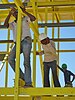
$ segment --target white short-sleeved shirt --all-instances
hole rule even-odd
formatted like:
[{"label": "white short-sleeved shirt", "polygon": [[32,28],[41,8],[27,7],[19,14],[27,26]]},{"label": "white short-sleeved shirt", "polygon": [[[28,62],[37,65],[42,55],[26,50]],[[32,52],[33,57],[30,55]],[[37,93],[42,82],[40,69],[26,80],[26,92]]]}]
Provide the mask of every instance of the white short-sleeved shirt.
[{"label": "white short-sleeved shirt", "polygon": [[[31,37],[30,29],[29,25],[30,21],[30,18],[27,16],[26,16],[22,18],[22,34],[21,41],[26,37],[28,36]],[[13,31],[13,37],[14,43],[16,41],[17,29],[17,23],[14,21],[10,23],[9,24],[10,29]]]},{"label": "white short-sleeved shirt", "polygon": [[46,45],[43,45],[42,43],[42,47],[44,51],[44,62],[50,62],[56,60],[57,60],[56,50],[54,41],[50,40],[50,43]]}]

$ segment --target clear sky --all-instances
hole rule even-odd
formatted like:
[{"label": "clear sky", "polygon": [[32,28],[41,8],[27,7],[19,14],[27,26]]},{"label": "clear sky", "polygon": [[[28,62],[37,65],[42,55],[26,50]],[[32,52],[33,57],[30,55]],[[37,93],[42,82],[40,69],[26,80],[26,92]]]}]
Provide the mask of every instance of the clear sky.
[{"label": "clear sky", "polygon": [[[68,70],[73,71],[71,72],[75,73],[75,52],[69,52],[67,53],[60,53],[60,64],[59,62],[60,67],[63,63],[66,63],[68,67]],[[75,27],[62,27],[64,28],[60,28],[60,38],[75,38]],[[42,80],[41,76],[41,72],[40,67],[41,69],[39,61],[39,57],[37,55],[37,60],[36,64],[37,62],[36,67],[36,86],[38,87],[42,87],[42,83],[41,79]],[[75,42],[61,42],[60,45],[60,50],[69,50],[67,49],[71,50],[75,50]],[[9,75],[8,80],[8,86],[11,87],[14,85],[14,80],[13,82],[14,77],[14,73],[9,65],[9,70],[8,77]],[[1,72],[0,73],[0,87],[3,87],[4,86],[5,72],[5,66],[6,66],[5,64]],[[0,30],[0,40],[6,40],[7,38],[7,30],[1,29]],[[59,73],[59,78],[62,88],[64,85],[64,81],[63,74],[60,70]],[[0,51],[6,51],[6,44],[0,44]],[[20,66],[22,69],[22,70],[24,69],[23,64],[23,55],[21,54]],[[51,39],[52,37],[51,32],[52,32],[51,28],[49,28],[48,31],[48,35]],[[58,35],[57,30],[57,28],[55,28],[55,30],[54,35],[56,39],[57,37],[57,33]],[[32,66],[33,61],[32,58],[32,54],[31,56],[31,68]],[[43,31],[44,33],[44,29],[39,29],[41,34]],[[11,32],[10,39],[14,39],[12,37],[12,30]],[[75,80],[73,83],[73,84],[75,88]],[[57,42],[56,44],[56,49],[57,47]],[[33,37],[33,32],[32,35]],[[1,61],[0,64],[2,63]],[[14,0],[10,0],[12,1]]]}]

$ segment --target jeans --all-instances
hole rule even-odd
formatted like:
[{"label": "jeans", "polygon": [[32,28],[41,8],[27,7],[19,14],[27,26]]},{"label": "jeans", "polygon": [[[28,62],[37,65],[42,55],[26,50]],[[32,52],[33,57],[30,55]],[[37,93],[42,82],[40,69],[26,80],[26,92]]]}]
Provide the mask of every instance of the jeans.
[{"label": "jeans", "polygon": [[56,60],[55,60],[51,62],[44,62],[44,87],[50,87],[50,82],[49,77],[50,67],[52,71],[53,80],[55,88],[56,87],[60,87],[60,84],[58,78],[57,73]]},{"label": "jeans", "polygon": [[[24,74],[20,68],[20,78],[24,80],[25,80],[25,84],[27,85],[31,85],[32,84],[31,79],[31,70],[30,61],[30,57],[32,45],[32,41],[30,37],[28,37],[24,38],[21,42],[21,45],[20,54],[23,53],[24,59],[24,66],[25,70],[24,68]],[[16,43],[15,45],[11,51],[9,57],[8,56],[8,61],[10,65],[14,71],[15,73],[15,65],[16,51]]]}]

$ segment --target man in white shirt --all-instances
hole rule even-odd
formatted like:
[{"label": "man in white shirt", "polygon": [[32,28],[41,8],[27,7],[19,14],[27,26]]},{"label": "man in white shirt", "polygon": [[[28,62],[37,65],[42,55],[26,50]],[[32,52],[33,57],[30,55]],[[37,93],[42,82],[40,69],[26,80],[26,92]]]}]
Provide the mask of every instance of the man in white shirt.
[{"label": "man in white shirt", "polygon": [[[26,9],[25,8],[21,8],[22,10],[27,16],[24,16],[22,19],[22,29],[21,44],[21,48],[20,53],[23,53],[24,59],[24,69],[25,67],[24,74],[20,68],[20,78],[24,80],[25,82],[25,86],[23,87],[31,87],[32,86],[31,75],[31,71],[30,60],[30,56],[32,45],[32,41],[31,36],[30,29],[29,25],[30,21],[35,21],[36,18],[32,15],[30,13],[26,12]],[[4,25],[8,28],[9,27],[13,32],[13,39],[15,43],[15,44],[9,55],[8,60],[9,63],[14,71],[15,71],[15,65],[16,51],[16,42],[17,28],[17,23],[18,11],[14,8],[12,8],[7,17],[5,20]],[[9,23],[9,20],[11,16],[12,14],[14,16],[16,20],[12,21],[14,22]]]},{"label": "man in white shirt", "polygon": [[44,87],[50,87],[49,73],[51,67],[53,78],[54,86],[56,87],[60,87],[60,85],[57,74],[57,66],[56,68],[57,63],[57,59],[56,50],[55,46],[54,41],[50,40],[48,36],[47,38],[47,35],[43,33],[42,32],[39,36],[39,39],[42,45],[43,50],[44,51],[38,52],[35,53],[40,55],[44,54]]}]

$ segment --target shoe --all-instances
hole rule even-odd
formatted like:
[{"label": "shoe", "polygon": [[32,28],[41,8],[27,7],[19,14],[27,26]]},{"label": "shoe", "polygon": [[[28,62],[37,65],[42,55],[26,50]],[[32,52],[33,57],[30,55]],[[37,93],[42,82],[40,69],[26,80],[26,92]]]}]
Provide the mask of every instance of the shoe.
[{"label": "shoe", "polygon": [[26,88],[30,88],[34,86],[30,85],[25,85],[22,87]]},{"label": "shoe", "polygon": [[25,82],[25,81],[20,78],[19,81],[19,85],[20,87],[24,86]]},{"label": "shoe", "polygon": [[[19,87],[23,87],[25,85],[25,81],[24,80],[20,78],[19,81]],[[15,84],[15,79],[13,79],[14,81],[14,86]]]}]

